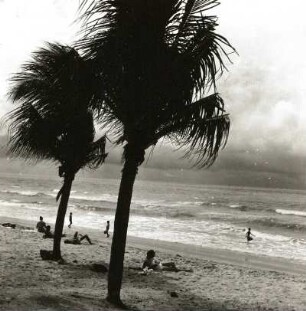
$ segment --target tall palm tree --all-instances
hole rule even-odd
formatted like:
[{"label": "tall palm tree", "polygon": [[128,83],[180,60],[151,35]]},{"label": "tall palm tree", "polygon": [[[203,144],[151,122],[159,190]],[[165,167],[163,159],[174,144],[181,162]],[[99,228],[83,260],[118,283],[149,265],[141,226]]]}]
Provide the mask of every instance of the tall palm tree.
[{"label": "tall palm tree", "polygon": [[216,81],[226,68],[224,60],[229,60],[229,54],[235,51],[228,41],[222,36],[216,33],[217,20],[216,16],[206,15],[207,11],[219,4],[217,0],[83,0],[80,7],[84,24],[82,37],[76,45],[95,63],[96,77],[103,86],[99,91],[100,102],[93,106],[101,114],[100,121],[111,126],[117,136],[117,143],[124,143],[124,162],[115,218],[108,282],[108,300],[117,304],[121,304],[120,296],[126,240],[133,186],[139,165],[144,161],[145,150],[154,145],[162,138],[166,138],[179,147],[185,148],[187,156],[195,156],[195,164],[201,167],[209,166],[214,162],[220,149],[226,145],[230,123],[228,115],[225,113],[223,100],[217,92]]},{"label": "tall palm tree", "polygon": [[61,251],[60,246],[65,216],[73,180],[78,170],[86,166],[95,168],[102,164],[106,156],[105,151],[105,136],[94,142],[95,130],[93,116],[89,104],[92,99],[90,68],[86,60],[80,56],[76,50],[68,46],[48,43],[46,48],[42,48],[33,54],[33,60],[23,65],[21,72],[14,75],[12,79],[13,84],[10,91],[10,96],[13,101],[18,103],[18,107],[11,111],[5,118],[9,124],[9,150],[16,155],[26,158],[41,160],[51,160],[60,164],[59,175],[64,179],[62,187],[56,199],[60,198],[55,227],[53,251],[53,258],[56,260],[61,258]]}]

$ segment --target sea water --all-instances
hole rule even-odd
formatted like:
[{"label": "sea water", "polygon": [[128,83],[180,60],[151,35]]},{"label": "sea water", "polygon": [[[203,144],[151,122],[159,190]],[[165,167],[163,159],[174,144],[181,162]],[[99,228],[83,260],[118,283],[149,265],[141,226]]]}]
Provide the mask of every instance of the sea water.
[{"label": "sea water", "polygon": [[[214,186],[153,182],[137,180],[134,188],[128,234],[134,236],[182,243],[221,249],[226,249],[269,256],[289,258],[306,261],[306,191],[298,190],[249,188],[243,187]],[[0,179],[0,216],[5,216],[37,221],[40,215],[54,228],[57,209],[56,196],[62,184],[59,178],[40,177],[33,175],[1,174]],[[73,224],[81,227],[105,230],[106,220],[110,220],[112,230],[119,184],[119,180],[86,178],[76,178],[73,184],[67,214],[65,227],[67,232],[68,218],[68,213],[73,212]],[[255,236],[252,242],[246,243],[245,233],[248,227],[252,227],[252,232]]]}]

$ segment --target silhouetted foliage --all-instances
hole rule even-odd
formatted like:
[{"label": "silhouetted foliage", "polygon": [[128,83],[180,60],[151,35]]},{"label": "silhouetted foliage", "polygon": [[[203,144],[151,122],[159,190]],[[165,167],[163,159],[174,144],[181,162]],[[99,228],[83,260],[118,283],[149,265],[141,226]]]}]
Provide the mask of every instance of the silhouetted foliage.
[{"label": "silhouetted foliage", "polygon": [[[145,149],[154,144],[162,137],[168,137],[175,145],[188,147],[188,155],[196,155],[197,163],[201,166],[211,165],[219,150],[225,144],[229,129],[229,117],[224,113],[223,102],[219,94],[214,93],[216,78],[221,75],[225,67],[223,60],[233,49],[225,38],[215,33],[217,17],[204,15],[207,10],[217,5],[217,1],[142,0],[122,1],[124,0],[94,1],[85,0],[82,4],[84,23],[84,38],[76,44],[83,49],[86,56],[94,59],[97,76],[103,84],[103,89],[96,89],[100,100],[95,107],[104,114],[100,120],[112,125],[119,142],[132,142],[137,136],[137,144]],[[211,95],[206,97],[208,91]]]},{"label": "silhouetted foliage", "polygon": [[84,0],[80,8],[84,25],[81,40],[75,44],[83,50],[85,56],[93,61],[97,81],[93,89],[94,95],[100,101],[94,101],[92,107],[98,111],[100,123],[109,125],[117,138],[117,143],[124,143],[124,165],[117,206],[109,274],[108,299],[114,303],[121,304],[120,293],[122,278],[124,254],[129,216],[129,211],[133,188],[138,166],[144,161],[145,149],[155,145],[160,138],[167,138],[178,147],[187,149],[186,155],[195,157],[195,162],[199,167],[209,166],[214,162],[220,149],[226,144],[230,125],[229,117],[224,110],[224,103],[216,89],[216,81],[226,68],[224,61],[234,50],[226,38],[216,33],[217,21],[216,16],[207,15],[207,11],[219,4],[217,0]]},{"label": "silhouetted foliage", "polygon": [[95,168],[102,164],[106,156],[105,151],[105,137],[101,137],[98,141],[94,141],[95,131],[93,117],[89,104],[93,99],[90,81],[92,76],[89,61],[81,57],[76,50],[68,46],[48,43],[46,48],[42,48],[33,54],[33,60],[23,65],[21,71],[13,76],[11,89],[9,95],[11,100],[19,106],[6,115],[6,120],[9,124],[9,151],[20,157],[40,160],[44,159],[54,161],[60,164],[59,173],[60,177],[64,177],[64,183],[57,197],[58,198],[62,195],[55,228],[54,249],[55,257],[60,258],[60,241],[62,233],[64,220],[72,182],[76,173],[85,166]]}]

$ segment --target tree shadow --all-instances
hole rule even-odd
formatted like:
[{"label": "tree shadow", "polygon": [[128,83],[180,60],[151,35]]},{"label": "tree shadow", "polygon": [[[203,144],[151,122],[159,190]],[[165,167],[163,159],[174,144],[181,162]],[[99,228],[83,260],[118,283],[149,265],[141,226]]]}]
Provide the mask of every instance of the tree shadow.
[{"label": "tree shadow", "polygon": [[[188,276],[185,274],[193,273],[195,272],[156,272],[146,275],[139,274],[139,271],[132,269],[126,269],[125,274],[124,283],[122,293],[123,293],[122,298],[130,310],[144,310],[148,311],[159,310],[170,311],[174,310],[179,311],[188,310],[192,311],[209,310],[213,311],[226,310],[240,310],[233,306],[232,302],[226,302],[215,301],[204,295],[200,292],[198,293],[188,290],[184,285],[184,278],[188,282],[192,282],[187,280]],[[129,287],[133,288],[133,290],[129,292]],[[208,269],[214,269],[213,265],[212,267],[208,267]]]}]

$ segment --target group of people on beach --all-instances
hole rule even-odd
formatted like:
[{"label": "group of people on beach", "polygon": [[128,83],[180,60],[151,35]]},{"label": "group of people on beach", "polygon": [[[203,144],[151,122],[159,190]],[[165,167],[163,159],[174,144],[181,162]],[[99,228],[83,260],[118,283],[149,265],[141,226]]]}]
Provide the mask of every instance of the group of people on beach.
[{"label": "group of people on beach", "polygon": [[[156,271],[160,270],[177,272],[180,271],[176,266],[174,262],[161,262],[155,259],[156,254],[154,250],[149,250],[144,261],[142,266],[143,274],[146,274],[151,271]],[[51,231],[51,226],[47,225],[42,216],[40,218],[36,225],[37,231],[41,233],[44,233],[43,238],[54,238],[54,234]],[[91,240],[87,234],[83,235],[79,234],[77,230],[74,234],[72,239],[68,239],[64,240],[64,244],[81,244],[82,241],[85,240],[91,245],[93,244]],[[109,237],[110,221],[107,221],[106,228],[104,232],[108,238]],[[68,227],[71,228],[72,222],[72,213],[70,213],[69,218],[69,223]],[[188,270],[183,270],[186,271]]]},{"label": "group of people on beach", "polygon": [[[42,216],[40,216],[40,220],[37,222],[36,227],[37,231],[41,233],[44,233],[43,238],[54,238],[54,235],[51,231],[51,226],[46,224]],[[64,234],[63,236],[65,236]]]},{"label": "group of people on beach", "polygon": [[[174,262],[161,262],[155,259],[156,254],[154,250],[150,249],[147,253],[146,257],[142,265],[142,274],[147,274],[151,271],[162,271],[160,270],[168,271],[172,271],[177,272],[182,270],[177,268]],[[54,234],[51,231],[51,226],[47,225],[42,216],[40,218],[36,225],[37,231],[41,233],[44,233],[43,238],[54,238]],[[93,244],[91,240],[87,234],[83,235],[79,234],[77,230],[74,234],[72,239],[68,239],[64,240],[64,244],[81,244],[82,241],[85,240],[91,245]],[[107,220],[106,228],[104,233],[108,238],[109,236],[110,222]],[[70,213],[69,218],[69,223],[68,227],[71,228],[72,222],[72,213]],[[182,271],[187,271],[186,269]]]},{"label": "group of people on beach", "polygon": [[[54,233],[51,232],[51,227],[45,223],[42,216],[40,216],[40,220],[37,222],[36,227],[37,231],[41,233],[44,233],[43,238],[54,238]],[[76,231],[72,239],[66,239],[63,243],[70,244],[81,244],[81,243],[84,239],[88,241],[89,244],[92,244],[91,240],[87,234],[83,235],[78,233],[78,231]],[[109,236],[110,222],[108,221],[107,220],[106,228],[104,231],[104,235],[105,233],[108,239]],[[69,223],[68,227],[70,230],[72,223],[72,212],[70,212],[69,217]],[[67,235],[62,235],[63,238]]]},{"label": "group of people on beach", "polygon": [[[150,249],[147,253],[145,260],[144,260],[141,268],[142,270],[142,274],[147,274],[152,271],[172,271],[176,272],[181,271],[176,266],[174,262],[161,262],[155,259],[156,254],[154,250]],[[51,231],[51,227],[45,223],[42,216],[40,216],[40,219],[36,226],[38,232],[44,233],[43,238],[54,238],[54,234]],[[91,245],[93,244],[91,240],[87,234],[84,235],[80,234],[76,231],[71,239],[64,240],[64,244],[75,244],[79,245],[84,239]],[[251,228],[248,229],[245,235],[247,242],[248,243],[253,240],[254,235],[251,232]],[[106,229],[104,230],[104,234],[109,237],[110,222],[107,220]],[[69,218],[69,223],[68,227],[71,228],[72,224],[72,213],[70,213]]]},{"label": "group of people on beach", "polygon": [[[156,254],[155,251],[151,249],[147,253],[145,260],[144,260],[141,268],[142,270],[142,274],[147,274],[152,271],[172,271],[176,272],[181,271],[191,271],[184,269],[178,269],[174,262],[162,262],[155,259]],[[40,218],[36,225],[37,232],[44,233],[43,238],[54,238],[54,234],[51,231],[51,226],[47,225],[42,216]],[[91,240],[87,234],[80,234],[76,231],[71,239],[65,239],[64,242],[66,244],[75,244],[79,245],[85,239],[91,246],[93,244]],[[248,229],[245,235],[248,243],[253,240],[254,235],[251,232],[251,228]],[[104,232],[108,238],[109,236],[110,222],[108,220]],[[69,218],[69,223],[68,227],[71,228],[72,222],[72,213],[70,213]],[[8,224],[3,224],[4,226]]]}]

